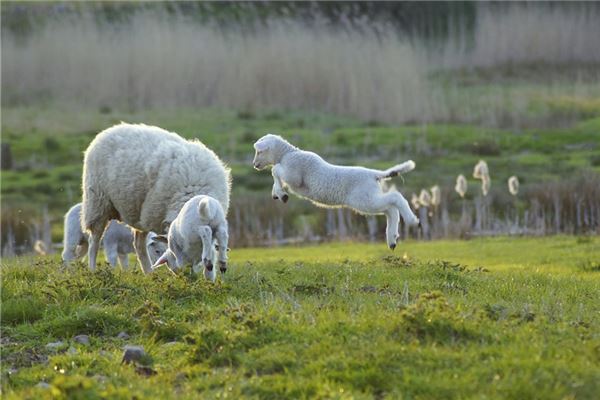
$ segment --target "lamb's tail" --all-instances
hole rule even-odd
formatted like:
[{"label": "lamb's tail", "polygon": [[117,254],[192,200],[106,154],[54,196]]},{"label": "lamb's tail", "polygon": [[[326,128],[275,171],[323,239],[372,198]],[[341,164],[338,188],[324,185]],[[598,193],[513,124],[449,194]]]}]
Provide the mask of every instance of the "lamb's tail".
[{"label": "lamb's tail", "polygon": [[410,160],[403,163],[397,165],[384,171],[379,171],[377,178],[378,180],[387,179],[410,171],[414,169],[415,165],[414,161]]}]

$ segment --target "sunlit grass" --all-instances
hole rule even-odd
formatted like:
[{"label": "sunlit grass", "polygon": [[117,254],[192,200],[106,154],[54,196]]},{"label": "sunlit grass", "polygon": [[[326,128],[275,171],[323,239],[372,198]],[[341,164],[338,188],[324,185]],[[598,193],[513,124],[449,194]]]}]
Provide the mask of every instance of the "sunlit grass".
[{"label": "sunlit grass", "polygon": [[[599,389],[596,348],[599,343],[600,243],[598,237],[509,238],[401,243],[393,254],[383,244],[325,243],[318,246],[231,250],[231,267],[225,278],[214,285],[185,272],[176,276],[163,269],[144,277],[137,268],[130,271],[111,270],[104,265],[92,274],[81,263],[66,270],[59,266],[58,256],[21,258],[2,262],[2,392],[9,398],[91,397],[95,396],[161,398],[212,398],[228,396],[236,398],[441,398],[593,398]],[[142,344],[151,357],[143,364],[157,374],[146,377],[142,369],[120,364],[123,344]],[[77,334],[89,334],[91,346],[76,345],[71,338]],[[46,348],[45,344],[59,340],[65,344],[55,352]],[[117,333],[124,330],[132,336],[127,340],[116,339]],[[49,382],[50,388],[35,387],[40,382]]]}]

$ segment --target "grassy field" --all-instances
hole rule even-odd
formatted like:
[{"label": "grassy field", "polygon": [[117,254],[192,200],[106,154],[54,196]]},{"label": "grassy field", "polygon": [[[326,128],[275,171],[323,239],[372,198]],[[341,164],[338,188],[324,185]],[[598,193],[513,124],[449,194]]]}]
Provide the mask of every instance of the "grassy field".
[{"label": "grassy field", "polygon": [[[501,238],[466,241],[404,242],[392,253],[382,244],[327,244],[322,246],[231,250],[231,268],[224,280],[213,284],[192,276],[189,270],[175,277],[165,269],[145,278],[137,269],[125,272],[104,267],[92,274],[81,264],[65,271],[55,257],[2,260],[2,394],[6,399],[79,398],[275,398],[496,398],[593,399],[600,391],[600,237],[554,237],[550,238]],[[120,364],[125,344],[143,345],[148,355],[136,365]],[[90,345],[74,343],[73,336],[89,334]],[[122,330],[130,335],[129,339],[116,338]],[[47,343],[61,341],[54,350],[46,347]]]}]

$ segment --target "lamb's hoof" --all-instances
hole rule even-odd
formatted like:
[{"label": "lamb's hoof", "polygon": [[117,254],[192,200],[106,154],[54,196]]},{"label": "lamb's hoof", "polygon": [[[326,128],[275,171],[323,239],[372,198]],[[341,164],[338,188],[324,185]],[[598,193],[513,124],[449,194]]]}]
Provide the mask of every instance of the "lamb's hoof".
[{"label": "lamb's hoof", "polygon": [[282,200],[284,203],[288,203],[287,202],[289,198],[290,197],[286,194],[282,196]]},{"label": "lamb's hoof", "polygon": [[395,242],[394,244],[389,244],[389,248],[393,251],[395,250],[396,246]]}]

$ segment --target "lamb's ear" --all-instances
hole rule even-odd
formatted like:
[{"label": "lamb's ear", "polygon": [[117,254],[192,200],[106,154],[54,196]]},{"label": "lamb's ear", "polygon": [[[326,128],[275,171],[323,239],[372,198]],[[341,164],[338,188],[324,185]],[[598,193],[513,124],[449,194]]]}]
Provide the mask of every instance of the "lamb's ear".
[{"label": "lamb's ear", "polygon": [[264,151],[268,149],[268,145],[266,142],[259,139],[254,145],[255,150],[260,151]]},{"label": "lamb's ear", "polygon": [[199,210],[200,216],[201,216],[211,221],[213,217],[211,208],[210,207],[210,202],[208,198],[203,198],[199,203]]},{"label": "lamb's ear", "polygon": [[168,242],[167,235],[156,235],[151,239],[153,243],[154,242],[161,242],[167,244],[168,244]]},{"label": "lamb's ear", "polygon": [[168,250],[163,253],[163,254],[154,264],[152,267],[152,271],[153,270],[157,269],[160,265],[167,263],[168,259],[168,254],[169,250]]}]

